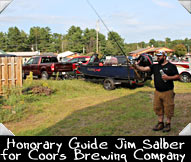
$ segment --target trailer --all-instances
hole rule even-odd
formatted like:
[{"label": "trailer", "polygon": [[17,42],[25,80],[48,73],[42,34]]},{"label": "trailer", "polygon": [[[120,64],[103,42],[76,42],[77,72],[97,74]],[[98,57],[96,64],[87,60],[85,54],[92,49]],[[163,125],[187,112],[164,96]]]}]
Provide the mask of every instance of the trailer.
[{"label": "trailer", "polygon": [[82,74],[85,79],[86,80],[96,82],[101,82],[103,83],[103,87],[107,90],[112,90],[116,88],[116,85],[127,84],[131,86],[129,87],[135,87],[139,85],[143,85],[144,83],[150,76],[148,72],[141,72],[135,71],[132,65],[128,64],[127,61],[124,61],[125,57],[122,59],[119,57],[121,61],[119,63],[118,58],[116,62],[114,60],[111,64],[107,62],[107,59],[100,59],[100,60],[97,58],[98,56],[94,54],[87,65],[79,65],[78,69]]}]

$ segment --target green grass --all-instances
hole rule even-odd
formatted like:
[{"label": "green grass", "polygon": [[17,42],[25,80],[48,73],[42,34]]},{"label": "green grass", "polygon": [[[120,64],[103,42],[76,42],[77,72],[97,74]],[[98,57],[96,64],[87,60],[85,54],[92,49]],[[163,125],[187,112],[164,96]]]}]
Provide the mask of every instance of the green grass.
[{"label": "green grass", "polygon": [[[143,136],[152,135],[150,136],[161,135],[176,135],[190,122],[191,110],[191,103],[190,99],[191,89],[191,83],[187,83],[175,82],[176,102],[175,116],[172,121],[172,130],[170,133],[154,132],[152,131],[152,127],[156,124],[157,118],[153,111],[152,104],[154,88],[153,87],[153,82],[147,82],[144,87],[134,89],[124,88],[118,88],[112,91],[108,91],[104,90],[101,84],[96,84],[79,80],[49,81],[41,81],[35,80],[30,83],[25,82],[24,87],[25,88],[35,85],[42,85],[51,88],[55,92],[49,96],[42,95],[42,96],[30,94],[15,95],[14,92],[7,101],[2,100],[2,105],[5,103],[14,107],[14,113],[9,110],[1,110],[1,116],[4,116],[3,122],[15,135],[32,136],[72,136],[77,135],[81,136],[85,135],[90,136],[132,136],[134,135]],[[6,113],[2,115],[3,111]]]}]

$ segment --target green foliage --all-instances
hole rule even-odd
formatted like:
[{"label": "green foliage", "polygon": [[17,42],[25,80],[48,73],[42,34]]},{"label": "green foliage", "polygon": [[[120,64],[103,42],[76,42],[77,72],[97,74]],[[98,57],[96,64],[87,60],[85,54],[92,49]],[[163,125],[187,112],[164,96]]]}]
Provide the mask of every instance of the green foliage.
[{"label": "green foliage", "polygon": [[[26,81],[22,89],[22,94],[21,92],[21,88],[12,88],[11,90],[7,91],[6,95],[1,97],[0,100],[0,123],[5,122],[9,122],[13,120],[19,120],[23,118],[24,116],[26,117],[25,113],[28,111],[32,111],[28,109],[33,107],[31,105],[35,103],[36,105],[42,99],[46,99],[46,96],[44,95],[38,95],[31,92],[30,91],[31,88],[40,86],[49,88],[51,87],[47,82],[43,81],[36,81],[38,82],[29,79],[29,80]],[[53,91],[57,91],[53,88],[52,87]]]},{"label": "green foliage", "polygon": [[73,26],[69,29],[68,34],[66,34],[65,39],[70,43],[66,46],[68,46],[67,49],[70,49],[72,51],[81,53],[83,52],[82,35],[83,32],[80,27],[77,27]]},{"label": "green foliage", "polygon": [[[34,50],[34,51],[38,50],[42,52],[55,52],[59,53],[65,51],[71,51],[81,53],[85,50],[85,53],[92,53],[96,52],[96,45],[97,33],[95,29],[87,29],[83,30],[79,27],[73,26],[70,27],[66,35],[56,33],[52,33],[50,27],[35,27],[31,27],[28,35],[22,30],[20,30],[16,27],[10,27],[7,33],[0,32],[0,49],[8,52],[29,51]],[[127,56],[129,52],[142,48],[151,47],[151,46],[158,47],[166,47],[175,50],[175,54],[178,56],[182,56],[190,50],[191,44],[191,39],[187,38],[183,40],[172,40],[168,37],[163,40],[156,40],[153,38],[147,43],[143,41],[135,43],[125,43],[123,38],[116,32],[113,31],[108,33],[107,40],[106,36],[101,33],[100,32],[98,36],[99,40],[99,54],[121,55],[123,54],[121,50],[117,44],[117,42]],[[182,46],[184,44],[185,48]],[[187,50],[186,52],[185,47]]]},{"label": "green foliage", "polygon": [[183,44],[179,44],[174,47],[175,53],[178,57],[184,56],[185,55],[187,51],[185,46]]},{"label": "green foliage", "polygon": [[49,52],[50,50],[50,46],[48,46],[52,43],[51,38],[51,32],[50,28],[47,27],[43,28],[38,27],[34,27],[30,29],[29,41],[31,45],[32,44],[36,51],[39,50],[43,52]]},{"label": "green foliage", "polygon": [[[106,44],[106,52],[107,54],[116,55],[123,55],[123,52],[121,51],[122,50],[120,49],[124,50],[124,44],[125,46],[124,42],[124,38],[123,40],[120,35],[118,33],[114,32],[110,32],[109,34],[108,32],[108,40]],[[121,46],[121,49],[120,48]]]}]

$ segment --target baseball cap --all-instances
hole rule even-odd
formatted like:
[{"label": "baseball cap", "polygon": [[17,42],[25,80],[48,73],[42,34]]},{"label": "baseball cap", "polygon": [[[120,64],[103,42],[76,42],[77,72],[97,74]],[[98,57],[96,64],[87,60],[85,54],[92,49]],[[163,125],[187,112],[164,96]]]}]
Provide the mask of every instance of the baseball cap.
[{"label": "baseball cap", "polygon": [[164,51],[160,51],[155,55],[158,56],[163,56],[161,55],[167,56],[167,53]]}]

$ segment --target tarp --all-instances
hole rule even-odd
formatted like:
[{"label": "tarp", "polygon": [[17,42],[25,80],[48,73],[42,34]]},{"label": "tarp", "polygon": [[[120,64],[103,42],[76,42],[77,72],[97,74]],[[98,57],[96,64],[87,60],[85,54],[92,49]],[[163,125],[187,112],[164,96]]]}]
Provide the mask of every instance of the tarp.
[{"label": "tarp", "polygon": [[3,11],[3,10],[14,0],[0,0],[0,15]]},{"label": "tarp", "polygon": [[180,4],[190,13],[191,13],[191,0],[179,0]]}]

